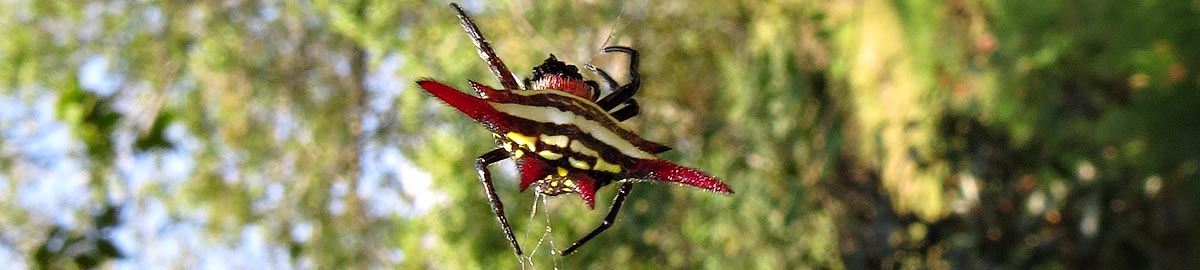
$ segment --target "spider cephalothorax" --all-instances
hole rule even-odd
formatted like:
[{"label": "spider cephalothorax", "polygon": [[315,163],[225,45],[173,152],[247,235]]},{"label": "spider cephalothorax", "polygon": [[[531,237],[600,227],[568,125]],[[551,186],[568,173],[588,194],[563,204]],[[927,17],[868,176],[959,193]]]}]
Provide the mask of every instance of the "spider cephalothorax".
[{"label": "spider cephalothorax", "polygon": [[567,64],[558,60],[552,53],[541,65],[534,68],[531,77],[525,80],[526,89],[539,90],[557,90],[562,91],[594,101],[599,94],[599,86],[593,81],[585,81],[576,66]]},{"label": "spider cephalothorax", "polygon": [[584,66],[597,74],[613,92],[599,99],[599,86],[596,82],[584,80],[577,67],[561,62],[553,54],[533,71],[532,76],[524,81],[524,90],[482,36],[475,25],[457,4],[451,4],[480,53],[504,88],[500,90],[472,81],[471,86],[480,97],[471,96],[439,82],[428,80],[417,81],[422,88],[489,129],[501,147],[486,153],[476,159],[476,171],[483,184],[491,206],[506,236],[518,255],[523,254],[505,217],[503,205],[496,193],[487,166],[509,157],[517,162],[521,174],[520,187],[522,192],[531,186],[539,193],[545,195],[578,194],[589,207],[594,207],[596,189],[612,183],[621,183],[605,221],[590,233],[577,241],[560,254],[567,255],[611,225],[636,179],[653,180],[678,183],[720,193],[733,193],[727,185],[700,171],[660,159],[654,155],[671,149],[666,146],[646,140],[619,123],[638,114],[638,104],[632,97],[641,85],[637,71],[639,54],[632,48],[616,46],[604,48],[603,52],[620,52],[630,55],[629,83],[620,85],[604,71],[590,65]]}]

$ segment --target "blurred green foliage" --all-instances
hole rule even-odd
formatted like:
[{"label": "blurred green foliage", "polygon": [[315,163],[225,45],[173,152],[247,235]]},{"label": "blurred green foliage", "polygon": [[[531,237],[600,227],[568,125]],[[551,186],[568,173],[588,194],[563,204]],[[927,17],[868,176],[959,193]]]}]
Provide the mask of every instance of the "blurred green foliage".
[{"label": "blurred green foliage", "polygon": [[[165,206],[172,224],[198,226],[209,246],[234,246],[251,227],[265,232],[269,247],[287,251],[285,258],[264,260],[316,269],[482,269],[486,268],[639,269],[1188,269],[1200,267],[1200,218],[1200,116],[1200,6],[1193,1],[885,1],[563,2],[466,2],[462,3],[511,70],[523,75],[551,52],[571,64],[593,63],[624,80],[626,57],[598,53],[604,45],[627,45],[641,50],[643,89],[637,94],[643,113],[627,122],[644,137],[676,148],[662,157],[709,172],[732,186],[736,194],[722,196],[673,185],[638,183],[616,225],[569,257],[552,257],[549,248],[562,248],[600,223],[614,189],[602,189],[594,211],[570,196],[537,201],[533,193],[518,193],[509,162],[493,166],[509,218],[530,258],[519,262],[499,229],[473,170],[473,158],[495,147],[486,130],[414,87],[413,80],[430,77],[466,90],[468,79],[498,86],[446,2],[368,0],[295,2],[124,2],[7,1],[0,4],[0,93],[30,103],[47,93],[56,100],[55,115],[71,130],[73,150],[64,158],[82,160],[88,174],[87,204],[66,213],[80,220],[69,226],[17,202],[18,191],[40,179],[26,164],[38,162],[16,151],[1,151],[0,244],[39,268],[110,268],[113,260],[150,255],[156,230],[139,231],[127,253],[111,241],[113,228],[135,224],[141,213]],[[394,175],[376,176],[362,164],[382,162],[381,149],[397,149],[432,178],[431,190],[407,190],[398,184],[365,184],[364,177],[408,184],[417,180]],[[429,210],[410,215],[380,212],[363,189],[398,193],[408,203],[440,197]],[[107,60],[107,74],[118,84],[112,94],[82,84],[83,63],[98,56]],[[195,162],[184,179],[172,180],[161,159],[180,154]],[[137,174],[121,163],[147,157],[158,167]],[[171,259],[179,267],[195,266],[199,257]],[[378,82],[377,76],[401,81],[398,86]],[[0,122],[0,130],[16,130],[16,126]]]}]

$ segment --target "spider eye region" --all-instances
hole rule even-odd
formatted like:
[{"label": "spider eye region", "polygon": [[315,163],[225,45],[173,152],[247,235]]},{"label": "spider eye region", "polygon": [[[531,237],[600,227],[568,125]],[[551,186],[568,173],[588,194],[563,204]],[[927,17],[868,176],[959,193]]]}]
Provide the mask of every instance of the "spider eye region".
[{"label": "spider eye region", "polygon": [[541,79],[547,75],[556,75],[568,80],[582,81],[582,76],[576,66],[567,64],[558,60],[552,53],[541,65],[534,68],[532,75],[532,79],[536,81]]}]

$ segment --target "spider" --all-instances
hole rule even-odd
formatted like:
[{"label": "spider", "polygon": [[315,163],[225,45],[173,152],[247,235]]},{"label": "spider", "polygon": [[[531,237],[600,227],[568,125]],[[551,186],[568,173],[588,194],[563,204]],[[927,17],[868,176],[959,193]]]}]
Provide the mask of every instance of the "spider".
[{"label": "spider", "polygon": [[569,255],[613,224],[621,207],[637,179],[664,181],[688,185],[723,194],[733,193],[727,185],[702,172],[657,158],[654,154],[668,151],[669,147],[643,139],[618,123],[639,114],[639,105],[632,97],[640,88],[641,80],[638,72],[638,51],[629,47],[615,46],[603,48],[604,53],[620,52],[629,55],[629,83],[620,85],[605,71],[590,65],[583,66],[596,74],[612,92],[600,99],[600,84],[591,80],[584,80],[577,67],[560,61],[552,54],[520,84],[515,76],[495,53],[474,23],[458,5],[451,3],[461,24],[478,49],[479,54],[503,86],[500,90],[472,81],[471,86],[480,97],[471,96],[439,82],[427,79],[417,81],[420,87],[489,129],[500,146],[475,159],[476,172],[482,182],[492,210],[495,214],[507,239],[519,257],[523,254],[504,213],[503,204],[495,190],[488,166],[505,159],[515,160],[521,174],[520,191],[533,186],[538,193],[549,196],[576,193],[594,210],[595,189],[614,183],[621,183],[603,223],[559,253],[563,256]]}]

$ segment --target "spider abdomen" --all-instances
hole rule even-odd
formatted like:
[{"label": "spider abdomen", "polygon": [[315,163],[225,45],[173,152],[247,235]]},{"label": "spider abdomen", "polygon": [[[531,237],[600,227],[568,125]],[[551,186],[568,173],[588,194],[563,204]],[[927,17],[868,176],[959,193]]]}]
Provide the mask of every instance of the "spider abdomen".
[{"label": "spider abdomen", "polygon": [[539,191],[556,195],[570,191],[579,193],[590,206],[594,205],[594,193],[596,188],[613,180],[637,178],[681,183],[721,193],[731,192],[728,186],[716,179],[698,171],[659,159],[654,154],[666,151],[669,147],[646,140],[624,127],[615,119],[591,101],[562,91],[542,90],[516,91],[500,91],[472,81],[472,87],[487,99],[471,96],[435,81],[419,81],[422,88],[490,129],[503,146],[520,165],[522,190],[539,181],[548,185],[555,183],[565,184],[567,178],[576,184],[568,190],[552,191],[539,186]]}]

